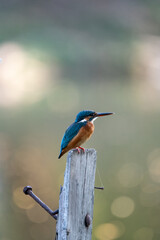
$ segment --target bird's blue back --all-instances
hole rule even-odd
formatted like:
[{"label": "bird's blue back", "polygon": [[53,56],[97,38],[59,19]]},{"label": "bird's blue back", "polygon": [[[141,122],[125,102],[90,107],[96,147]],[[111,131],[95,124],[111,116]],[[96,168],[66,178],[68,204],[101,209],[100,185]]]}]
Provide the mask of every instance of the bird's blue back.
[{"label": "bird's blue back", "polygon": [[86,121],[84,122],[75,122],[68,127],[67,130],[66,130],[61,142],[61,146],[60,153],[62,152],[62,148],[63,150],[68,144],[78,133],[81,127],[86,125],[87,122]]}]

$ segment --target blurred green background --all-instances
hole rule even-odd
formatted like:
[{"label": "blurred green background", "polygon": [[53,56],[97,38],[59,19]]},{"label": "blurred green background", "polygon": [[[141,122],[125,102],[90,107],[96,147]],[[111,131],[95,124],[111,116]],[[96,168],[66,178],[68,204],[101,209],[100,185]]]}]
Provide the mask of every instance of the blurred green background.
[{"label": "blurred green background", "polygon": [[[95,121],[95,135],[83,146],[87,148],[95,148],[98,156],[97,164],[105,189],[104,191],[95,191],[95,196],[93,230],[92,240],[110,240],[114,239],[127,240],[160,240],[160,133],[159,129],[160,115],[160,1],[132,0],[111,1],[103,0],[83,0],[79,1],[49,0],[43,1],[39,0],[1,0],[0,5],[0,76],[0,240],[33,240],[40,239],[50,240],[55,238],[55,221],[28,197],[23,194],[23,187],[31,184],[35,193],[54,210],[58,208],[59,191],[62,184],[66,161],[66,154],[60,161],[58,158],[61,139],[67,126],[73,122],[77,113],[82,110],[91,109],[97,111],[112,111],[117,114]],[[101,184],[96,173],[96,186]]]}]

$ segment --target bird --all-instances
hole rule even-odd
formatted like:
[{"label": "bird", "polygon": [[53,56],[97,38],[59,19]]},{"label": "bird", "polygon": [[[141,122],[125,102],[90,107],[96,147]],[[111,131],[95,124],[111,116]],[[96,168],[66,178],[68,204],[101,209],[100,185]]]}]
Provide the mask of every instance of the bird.
[{"label": "bird", "polygon": [[103,116],[115,114],[112,112],[108,112],[98,113],[94,111],[90,110],[83,110],[78,113],[76,117],[75,122],[70,125],[65,132],[61,142],[60,153],[58,157],[59,160],[65,153],[74,148],[75,148],[79,151],[77,152],[80,153],[80,150],[78,149],[82,149],[84,153],[85,151],[85,149],[81,147],[82,144],[90,138],[94,131],[94,124],[93,122],[98,118]]}]

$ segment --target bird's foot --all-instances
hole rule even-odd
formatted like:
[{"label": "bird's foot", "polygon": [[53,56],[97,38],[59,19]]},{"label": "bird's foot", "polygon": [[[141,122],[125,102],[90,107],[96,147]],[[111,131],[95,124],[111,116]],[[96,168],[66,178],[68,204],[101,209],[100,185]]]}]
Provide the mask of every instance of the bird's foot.
[{"label": "bird's foot", "polygon": [[85,148],[81,147],[77,147],[80,148],[83,152],[84,153],[85,152]]},{"label": "bird's foot", "polygon": [[78,152],[79,154],[80,152],[80,148],[83,152],[84,154],[85,150],[85,149],[81,147],[76,147],[76,148]]},{"label": "bird's foot", "polygon": [[77,149],[79,155],[80,152],[79,147],[74,148]]}]

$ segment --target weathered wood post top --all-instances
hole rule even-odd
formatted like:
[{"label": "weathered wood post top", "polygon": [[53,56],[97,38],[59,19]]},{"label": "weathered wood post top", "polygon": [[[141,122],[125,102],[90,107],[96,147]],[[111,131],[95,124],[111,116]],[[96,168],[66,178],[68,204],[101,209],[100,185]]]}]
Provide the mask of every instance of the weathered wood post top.
[{"label": "weathered wood post top", "polygon": [[94,197],[94,185],[95,181],[96,161],[96,151],[93,149],[86,149],[84,153],[82,152],[78,153],[77,150],[71,150],[68,155],[67,160],[66,168],[64,176],[64,184],[62,188],[60,193],[59,204],[59,212],[57,225],[56,230],[56,239],[61,240],[91,240],[92,230],[93,211]]}]

